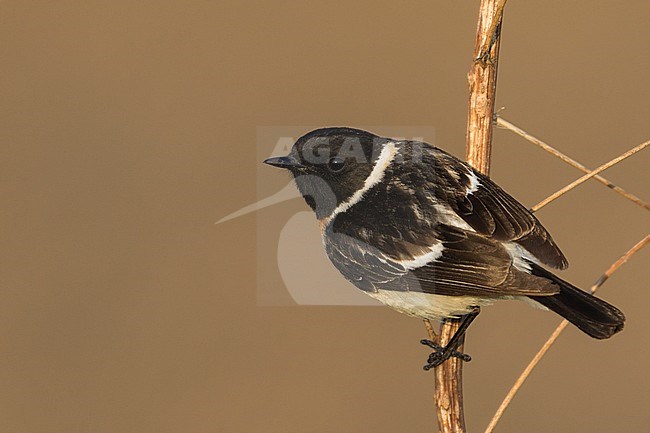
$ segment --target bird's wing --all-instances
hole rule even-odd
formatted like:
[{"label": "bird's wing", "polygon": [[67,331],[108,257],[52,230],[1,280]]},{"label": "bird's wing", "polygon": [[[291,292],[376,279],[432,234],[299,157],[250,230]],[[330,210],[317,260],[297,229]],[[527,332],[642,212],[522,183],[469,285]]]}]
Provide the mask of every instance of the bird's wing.
[{"label": "bird's wing", "polygon": [[[446,180],[450,187],[443,186],[436,189],[435,194],[477,232],[500,241],[510,241],[518,243],[543,263],[554,268],[564,269],[568,267],[568,263],[565,257],[548,232],[531,212],[486,176],[463,163],[463,167],[452,175],[446,176]],[[442,164],[448,168],[454,165]],[[445,156],[455,159],[446,153]]]},{"label": "bird's wing", "polygon": [[421,290],[426,293],[456,296],[519,296],[532,295],[543,296],[558,293],[558,288],[547,281],[530,275],[513,267],[511,257],[506,249],[500,242],[476,233],[449,226],[442,226],[439,235],[444,248],[440,257],[419,268],[411,270],[420,283]]},{"label": "bird's wing", "polygon": [[326,250],[331,261],[346,278],[362,290],[373,292],[377,290],[411,291],[450,296],[469,296],[490,297],[532,295],[542,296],[557,293],[557,288],[545,280],[531,276],[512,267],[512,260],[505,248],[497,241],[475,233],[449,226],[441,226],[438,236],[440,243],[432,246],[429,253],[406,260],[395,260],[377,248],[342,233],[331,233],[326,239]]}]

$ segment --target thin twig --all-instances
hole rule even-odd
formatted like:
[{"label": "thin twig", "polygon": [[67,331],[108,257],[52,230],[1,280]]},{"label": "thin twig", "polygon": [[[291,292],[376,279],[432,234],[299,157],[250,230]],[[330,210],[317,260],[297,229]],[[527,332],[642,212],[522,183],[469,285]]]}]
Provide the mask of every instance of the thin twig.
[{"label": "thin twig", "polygon": [[628,261],[631,256],[635,254],[649,243],[650,243],[650,235],[647,236],[630,249],[627,253],[622,256],[604,273],[600,276],[596,282],[591,288],[590,290],[592,294],[594,293],[607,281],[615,271]]},{"label": "thin twig", "polygon": [[[515,382],[509,391],[493,417],[484,433],[492,433],[498,422],[520,388],[541,359],[548,351],[569,323],[567,320],[563,320],[556,328],[541,348],[536,354]],[[648,235],[636,244],[615,262],[610,266],[608,270],[599,277],[595,284],[591,287],[590,291],[592,294],[596,292],[608,278],[633,256],[650,242],[650,235]]]},{"label": "thin twig", "polygon": [[427,330],[429,337],[430,340],[434,342],[438,342],[439,337],[435,331],[431,322],[429,319],[424,319],[423,321]]},{"label": "thin twig", "polygon": [[563,320],[557,327],[548,339],[526,367],[514,384],[506,396],[487,427],[484,433],[492,433],[498,422],[516,394],[532,371],[566,327],[569,323],[567,320]]},{"label": "thin twig", "polygon": [[531,211],[534,212],[558,198],[579,185],[585,182],[599,173],[607,169],[642,150],[650,144],[650,140],[645,142],[628,151],[616,158],[604,164],[561,189],[531,208]]},{"label": "thin twig", "polygon": [[[497,126],[510,130],[528,141],[536,145],[556,157],[584,173],[590,173],[592,170],[534,136],[530,134],[508,121],[497,115]],[[636,204],[650,211],[650,205],[634,195],[626,191],[600,175],[595,175],[593,178]]]}]

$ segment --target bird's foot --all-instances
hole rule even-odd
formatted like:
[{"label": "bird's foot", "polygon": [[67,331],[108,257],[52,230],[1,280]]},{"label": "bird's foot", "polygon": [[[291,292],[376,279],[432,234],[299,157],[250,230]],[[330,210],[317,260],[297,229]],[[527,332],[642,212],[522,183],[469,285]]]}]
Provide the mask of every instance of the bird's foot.
[{"label": "bird's foot", "polygon": [[424,339],[419,342],[435,350],[428,356],[427,363],[423,368],[425,370],[429,370],[438,366],[451,357],[455,357],[467,362],[471,361],[471,356],[452,349],[449,346],[443,347],[431,340]]}]

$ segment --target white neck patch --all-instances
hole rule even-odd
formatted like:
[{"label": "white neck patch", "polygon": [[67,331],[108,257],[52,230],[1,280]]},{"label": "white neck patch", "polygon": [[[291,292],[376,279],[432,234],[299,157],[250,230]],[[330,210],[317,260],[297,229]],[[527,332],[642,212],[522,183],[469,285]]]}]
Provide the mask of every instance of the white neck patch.
[{"label": "white neck patch", "polygon": [[371,172],[365,181],[363,186],[358,190],[346,201],[339,204],[328,217],[323,218],[323,222],[325,226],[335,218],[339,213],[344,212],[357,203],[362,199],[365,193],[377,184],[383,179],[386,170],[397,154],[397,149],[394,142],[387,142],[384,146]]}]

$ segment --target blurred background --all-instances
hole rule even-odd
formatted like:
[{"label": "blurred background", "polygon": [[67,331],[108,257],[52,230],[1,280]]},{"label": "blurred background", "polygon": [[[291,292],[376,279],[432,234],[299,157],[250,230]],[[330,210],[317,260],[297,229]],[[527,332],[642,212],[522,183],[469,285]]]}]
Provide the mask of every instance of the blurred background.
[{"label": "blurred background", "polygon": [[[277,262],[257,260],[258,227],[273,238],[293,215],[308,208],[298,198],[219,225],[213,222],[287,185],[287,175],[261,167],[258,153],[270,154],[276,142],[258,150],[257,128],[281,125],[422,126],[435,128],[435,144],[464,157],[467,85],[478,7],[478,1],[327,1],[159,1],[0,2],[0,193],[2,198],[0,276],[0,432],[130,432],[430,432],[436,429],[432,400],[433,374],[421,371],[428,352],[417,342],[426,335],[422,322],[379,307],[258,306],[257,289],[284,290]],[[649,28],[650,2],[509,1],[504,21],[497,104],[504,117],[593,168],[650,138]],[[648,249],[637,255],[606,283],[599,295],[623,310],[628,318],[625,331],[608,341],[595,341],[570,327],[534,372],[508,410],[498,432],[575,432],[644,431],[650,422],[648,361]],[[625,251],[648,233],[647,212],[592,180],[542,210],[538,214],[572,263],[562,276],[586,288]],[[481,432],[517,376],[559,321],[558,316],[508,302],[485,309],[468,334],[466,349],[475,359],[464,368],[468,430]],[[526,205],[531,205],[580,176],[579,172],[505,130],[495,131],[492,177]],[[645,151],[604,173],[610,180],[647,200],[650,154]],[[265,176],[263,191],[255,188],[259,175]],[[308,242],[295,248],[321,248]]]}]

